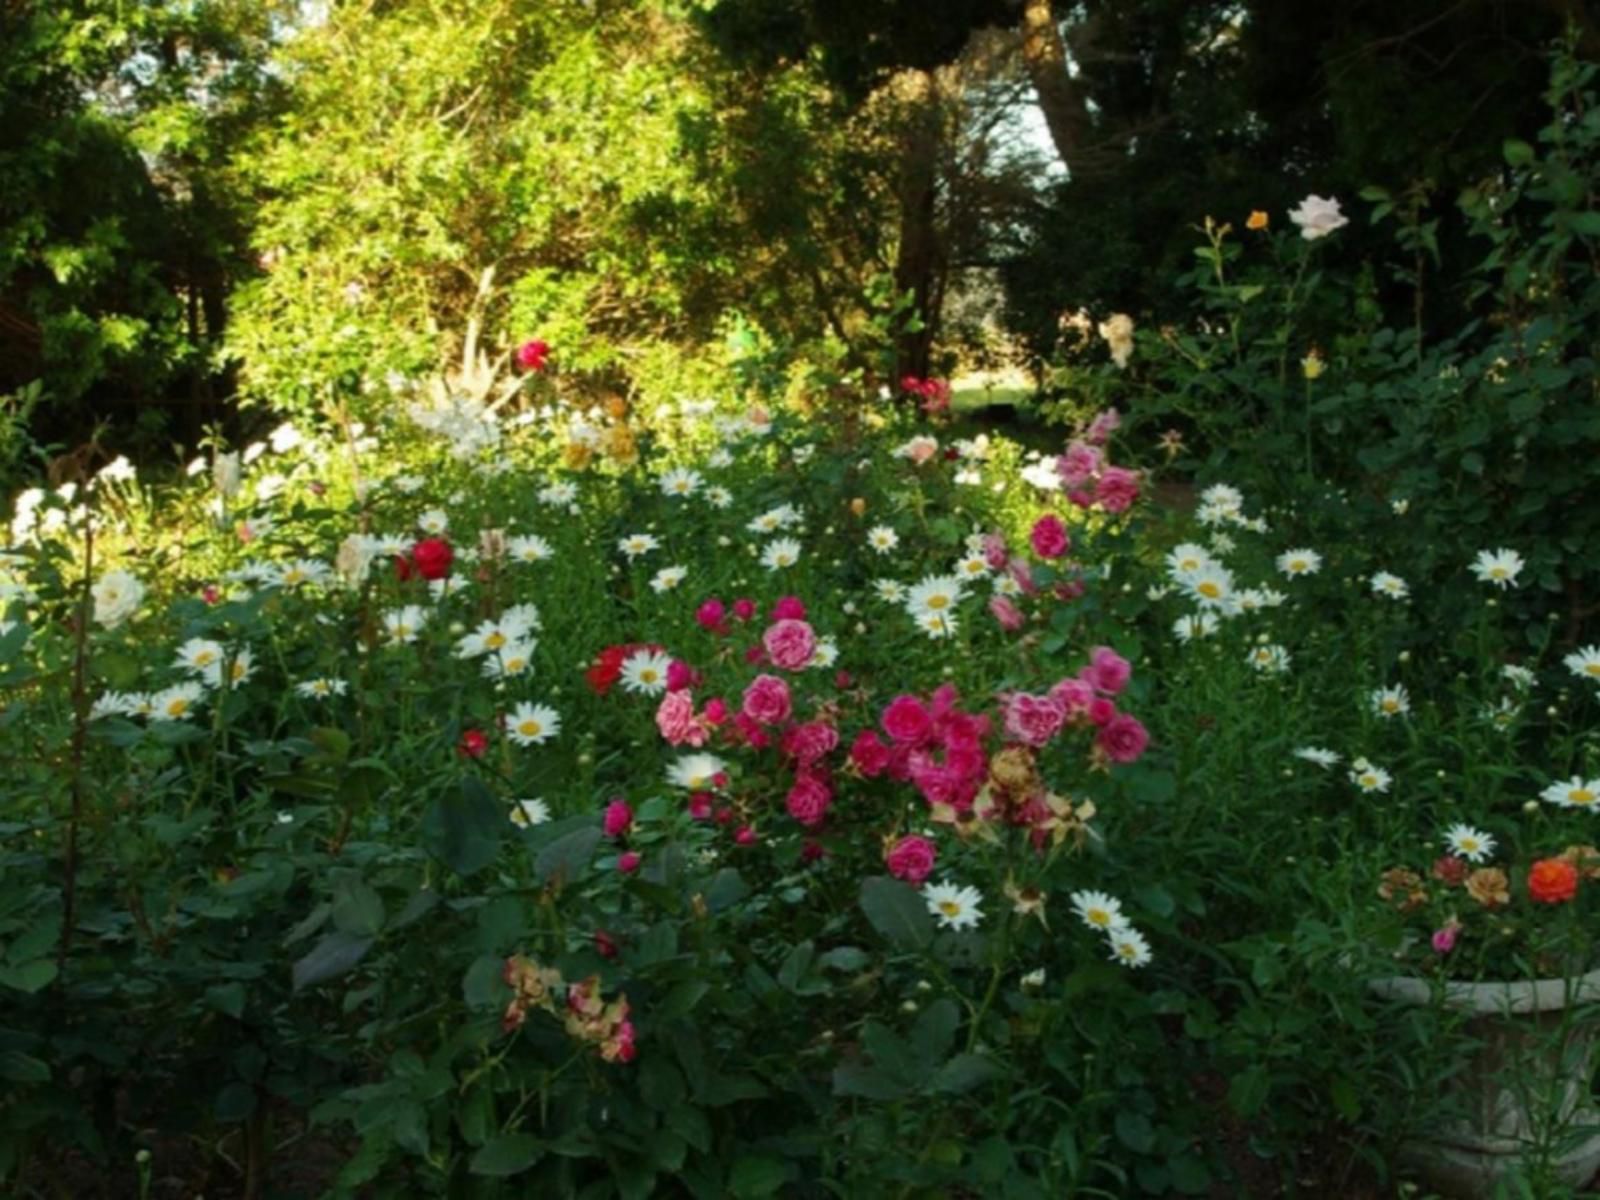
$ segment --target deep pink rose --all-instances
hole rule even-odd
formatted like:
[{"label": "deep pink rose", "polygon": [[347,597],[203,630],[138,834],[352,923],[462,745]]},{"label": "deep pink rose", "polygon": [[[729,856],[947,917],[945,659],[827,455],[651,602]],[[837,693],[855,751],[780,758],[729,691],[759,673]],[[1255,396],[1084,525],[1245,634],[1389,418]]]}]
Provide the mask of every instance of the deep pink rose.
[{"label": "deep pink rose", "polygon": [[523,343],[518,347],[516,356],[518,364],[522,369],[538,372],[545,368],[551,348],[547,342],[541,339],[533,339]]},{"label": "deep pink rose", "polygon": [[781,678],[767,673],[756,677],[746,688],[743,694],[741,709],[742,715],[762,725],[776,725],[788,720],[792,711],[791,698],[788,684]]},{"label": "deep pink rose", "polygon": [[1024,614],[1007,596],[996,594],[991,597],[988,607],[991,613],[1003,630],[1014,633],[1024,627],[1025,621]]},{"label": "deep pink rose", "polygon": [[851,747],[850,758],[862,775],[871,778],[878,776],[890,763],[891,751],[872,730],[862,730]]},{"label": "deep pink rose", "polygon": [[1103,727],[1112,721],[1117,715],[1114,703],[1110,699],[1103,697],[1095,697],[1088,703],[1087,714],[1091,723],[1097,726]]},{"label": "deep pink rose", "polygon": [[638,852],[630,850],[621,854],[617,861],[617,868],[621,873],[628,874],[634,873],[639,869],[642,859]]},{"label": "deep pink rose", "polygon": [[1009,553],[1004,539],[998,533],[990,533],[985,535],[983,542],[983,552],[986,563],[991,569],[996,571],[1004,569],[1009,559]]},{"label": "deep pink rose", "polygon": [[763,645],[772,662],[781,669],[796,671],[803,669],[813,660],[816,648],[816,638],[811,626],[802,619],[785,618],[777,621],[769,627],[763,637]]},{"label": "deep pink rose", "polygon": [[832,799],[831,789],[825,781],[815,775],[803,774],[796,779],[786,798],[786,808],[790,816],[803,826],[810,828],[820,824],[826,815]]},{"label": "deep pink rose", "polygon": [[1097,737],[1097,744],[1112,761],[1119,763],[1132,763],[1142,755],[1148,744],[1149,739],[1147,731],[1140,721],[1130,715],[1122,714],[1114,717],[1101,729]]},{"label": "deep pink rose", "polygon": [[806,607],[798,597],[786,596],[779,599],[775,604],[770,618],[775,621],[787,619],[798,620],[806,620]]},{"label": "deep pink rose", "polygon": [[702,718],[706,724],[714,728],[722,725],[727,719],[727,710],[725,702],[719,697],[714,697],[704,705]]},{"label": "deep pink rose", "polygon": [[703,602],[696,611],[696,621],[703,628],[710,631],[719,631],[723,625],[726,613],[725,607],[719,599],[713,597]]},{"label": "deep pink rose", "polygon": [[1434,932],[1431,938],[1432,947],[1436,953],[1442,955],[1447,954],[1453,949],[1458,937],[1460,926],[1452,923],[1444,926]]},{"label": "deep pink rose", "polygon": [[936,848],[929,839],[909,834],[898,839],[885,855],[885,863],[891,875],[915,886],[921,886],[932,872],[936,859]]},{"label": "deep pink rose", "polygon": [[1109,695],[1119,694],[1126,686],[1131,676],[1131,665],[1111,648],[1101,646],[1093,649],[1085,678],[1098,690]]},{"label": "deep pink rose", "polygon": [[1095,499],[1108,513],[1121,513],[1131,507],[1140,494],[1139,473],[1120,467],[1110,467],[1103,472],[1096,484]]},{"label": "deep pink rose", "polygon": [[734,724],[737,731],[738,737],[755,749],[763,749],[770,744],[770,738],[760,725],[742,712],[734,715]]},{"label": "deep pink rose", "polygon": [[920,700],[910,695],[901,695],[891,702],[882,713],[881,722],[884,729],[895,742],[913,744],[923,741],[931,731],[931,716]]},{"label": "deep pink rose", "polygon": [[1004,729],[1009,737],[1034,747],[1043,747],[1064,727],[1067,716],[1065,707],[1048,696],[1041,697],[1023,693],[1012,693],[1004,701]]},{"label": "deep pink rose", "polygon": [[733,612],[736,618],[742,621],[748,621],[755,616],[757,609],[753,600],[746,598],[740,598],[735,600],[733,607]]},{"label": "deep pink rose", "polygon": [[694,792],[689,795],[687,802],[688,812],[692,819],[699,821],[709,820],[712,816],[713,804],[713,798],[711,794],[706,792]]},{"label": "deep pink rose", "polygon": [[681,660],[675,659],[670,661],[667,672],[666,684],[668,692],[677,692],[691,687],[697,682],[696,674],[690,666]]},{"label": "deep pink rose", "polygon": [[631,808],[623,798],[615,798],[606,806],[603,816],[603,826],[606,836],[615,838],[624,835],[632,827],[633,815]]},{"label": "deep pink rose", "polygon": [[802,766],[809,766],[833,751],[838,745],[838,732],[832,725],[814,721],[793,726],[784,735],[782,742],[783,750],[798,760]]},{"label": "deep pink rose", "polygon": [[1054,559],[1063,556],[1070,548],[1070,539],[1065,525],[1057,515],[1048,512],[1036,521],[1030,533],[1030,542],[1035,553],[1040,557],[1046,559]]},{"label": "deep pink rose", "polygon": [[1007,565],[1008,573],[1025,595],[1035,595],[1039,589],[1033,579],[1030,564],[1024,558],[1013,558]]},{"label": "deep pink rose", "polygon": [[751,826],[745,825],[738,828],[734,835],[734,840],[737,845],[744,847],[755,845],[759,839],[756,830]]}]

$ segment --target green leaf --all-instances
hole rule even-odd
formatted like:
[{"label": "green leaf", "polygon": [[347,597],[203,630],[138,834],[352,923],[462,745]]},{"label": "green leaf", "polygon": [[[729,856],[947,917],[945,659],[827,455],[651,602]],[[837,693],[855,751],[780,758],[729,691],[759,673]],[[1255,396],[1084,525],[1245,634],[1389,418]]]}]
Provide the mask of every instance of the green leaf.
[{"label": "green leaf", "polygon": [[1506,139],[1502,148],[1502,153],[1507,164],[1513,167],[1525,167],[1534,161],[1535,153],[1534,148],[1527,142],[1517,139]]},{"label": "green leaf", "polygon": [[422,826],[423,843],[428,851],[458,875],[469,877],[490,864],[495,858],[510,826],[507,810],[479,780],[467,775],[461,781],[459,797],[444,796],[435,801],[424,816]]},{"label": "green leaf", "polygon": [[337,930],[324,936],[311,951],[292,966],[292,986],[296,992],[345,974],[360,962],[374,944],[374,938],[357,936]]},{"label": "green leaf", "polygon": [[246,1001],[246,990],[242,982],[231,982],[212,986],[206,989],[205,998],[208,1005],[218,1011],[237,1019],[242,1018]]},{"label": "green leaf", "polygon": [[934,922],[925,902],[917,891],[901,881],[887,876],[865,877],[860,888],[860,905],[869,922],[877,932],[899,950],[913,950],[926,947],[934,935]]},{"label": "green leaf", "polygon": [[936,1091],[947,1094],[962,1094],[1003,1075],[1003,1070],[995,1061],[983,1055],[963,1053],[955,1056],[943,1064],[935,1075],[931,1086]]},{"label": "green leaf", "polygon": [[0,986],[8,987],[28,994],[36,993],[55,979],[57,972],[56,963],[47,959],[39,959],[16,966],[0,966]]},{"label": "green leaf", "polygon": [[464,976],[462,988],[464,1001],[470,1009],[483,1009],[502,1007],[506,1002],[511,991],[504,981],[505,959],[497,955],[484,955],[474,960]]},{"label": "green leaf", "polygon": [[535,857],[534,870],[541,883],[547,884],[558,878],[563,884],[579,879],[588,867],[603,835],[599,827],[586,827],[569,833],[543,848]]},{"label": "green leaf", "polygon": [[713,878],[705,893],[705,899],[708,910],[713,913],[724,911],[748,895],[749,889],[739,872],[733,868],[722,868]]},{"label": "green leaf", "polygon": [[1252,1116],[1261,1110],[1270,1092],[1270,1074],[1264,1064],[1256,1063],[1236,1074],[1229,1086],[1228,1097],[1230,1106],[1241,1116]]},{"label": "green leaf", "polygon": [[374,936],[380,931],[384,923],[385,909],[382,899],[375,890],[358,876],[345,873],[334,882],[332,915],[335,927],[346,933],[361,936]]},{"label": "green leaf", "polygon": [[918,1016],[911,1033],[911,1041],[917,1053],[926,1064],[941,1062],[948,1053],[960,1021],[960,1012],[954,1001],[947,998],[940,998],[925,1007]]},{"label": "green leaf", "polygon": [[504,1134],[491,1140],[473,1155],[469,1168],[471,1175],[503,1177],[516,1175],[531,1168],[543,1153],[540,1142],[531,1135],[523,1133]]},{"label": "green leaf", "polygon": [[1114,1125],[1117,1138],[1127,1148],[1137,1154],[1148,1154],[1153,1150],[1155,1140],[1153,1127],[1147,1117],[1138,1112],[1123,1110],[1117,1114]]},{"label": "green leaf", "polygon": [[218,1093],[214,1101],[213,1112],[217,1120],[228,1123],[241,1122],[253,1115],[257,1106],[257,1096],[254,1087],[246,1083],[235,1080],[223,1086]]},{"label": "green leaf", "polygon": [[866,968],[872,961],[867,952],[855,946],[843,946],[831,949],[818,956],[817,962],[819,966],[849,973],[858,972]]},{"label": "green leaf", "polygon": [[844,1063],[835,1068],[832,1077],[832,1090],[836,1096],[857,1096],[867,1099],[886,1102],[897,1100],[905,1096],[910,1090],[907,1084],[877,1066],[857,1061]]},{"label": "green leaf", "polygon": [[795,945],[779,967],[777,978],[779,985],[790,992],[796,992],[802,980],[810,969],[814,956],[814,944],[807,939]]},{"label": "green leaf", "polygon": [[49,1082],[51,1078],[51,1070],[48,1063],[15,1050],[0,1051],[0,1079],[16,1083],[42,1083]]},{"label": "green leaf", "polygon": [[788,1181],[789,1171],[781,1160],[765,1156],[747,1155],[735,1161],[729,1178],[729,1190],[737,1200],[746,1200],[773,1195]]}]

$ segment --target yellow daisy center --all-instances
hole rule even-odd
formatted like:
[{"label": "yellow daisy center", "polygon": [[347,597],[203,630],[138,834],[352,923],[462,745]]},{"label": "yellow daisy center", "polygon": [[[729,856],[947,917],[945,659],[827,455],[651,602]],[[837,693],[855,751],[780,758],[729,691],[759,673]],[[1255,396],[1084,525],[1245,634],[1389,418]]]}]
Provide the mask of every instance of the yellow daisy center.
[{"label": "yellow daisy center", "polygon": [[1205,581],[1197,585],[1197,591],[1203,596],[1209,599],[1216,599],[1220,597],[1221,593],[1221,589],[1219,585],[1210,581]]},{"label": "yellow daisy center", "polygon": [[485,640],[485,645],[492,650],[497,650],[507,643],[507,639],[500,631],[494,631],[487,636]]},{"label": "yellow daisy center", "polygon": [[955,918],[961,913],[961,907],[959,903],[953,900],[946,900],[938,901],[938,908],[946,917]]},{"label": "yellow daisy center", "polygon": [[1577,788],[1569,792],[1569,800],[1572,804],[1581,806],[1593,803],[1596,797],[1594,792],[1587,788]]},{"label": "yellow daisy center", "polygon": [[533,719],[526,719],[519,723],[518,728],[518,732],[524,736],[531,737],[537,736],[542,730],[541,723]]},{"label": "yellow daisy center", "polygon": [[941,610],[948,606],[949,602],[949,598],[944,595],[933,595],[927,599],[927,607],[934,610]]},{"label": "yellow daisy center", "polygon": [[172,717],[180,717],[188,710],[190,702],[186,699],[182,698],[176,698],[168,703],[166,710],[167,714]]},{"label": "yellow daisy center", "polygon": [[649,684],[653,684],[658,681],[659,677],[658,673],[653,669],[646,668],[640,672],[639,678],[642,683]]}]

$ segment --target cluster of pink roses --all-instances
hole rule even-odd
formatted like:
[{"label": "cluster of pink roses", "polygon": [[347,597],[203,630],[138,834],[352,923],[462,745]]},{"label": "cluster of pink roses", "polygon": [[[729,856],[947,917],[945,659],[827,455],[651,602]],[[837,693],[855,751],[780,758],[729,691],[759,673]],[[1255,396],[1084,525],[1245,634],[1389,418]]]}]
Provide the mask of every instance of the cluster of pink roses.
[{"label": "cluster of pink roses", "polygon": [[930,805],[946,807],[957,813],[969,811],[987,774],[987,758],[983,743],[990,730],[989,717],[959,710],[957,689],[947,683],[936,690],[927,702],[912,695],[899,695],[882,712],[879,723],[889,740],[885,742],[874,729],[862,730],[851,747],[850,759],[861,775],[871,778],[887,773],[891,779],[913,782]]},{"label": "cluster of pink roses", "polygon": [[1142,755],[1148,743],[1148,733],[1138,718],[1118,712],[1112,697],[1122,693],[1132,675],[1130,663],[1107,646],[1093,649],[1090,661],[1073,677],[1063,679],[1042,696],[1015,691],[1002,697],[1003,728],[1008,738],[1023,745],[1041,749],[1069,726],[1091,726],[1097,729],[1095,749],[1112,763],[1132,763]]},{"label": "cluster of pink roses", "polygon": [[[785,770],[794,772],[784,801],[787,813],[800,825],[812,831],[823,823],[835,796],[828,756],[838,747],[838,732],[831,720],[797,720],[790,683],[781,675],[762,671],[745,686],[736,708],[724,698],[713,697],[697,713],[692,688],[701,682],[698,673],[685,666],[687,674],[682,680],[668,679],[668,691],[659,704],[655,720],[663,738],[673,745],[703,746],[716,733],[725,745],[746,746],[757,751],[776,749]],[[787,673],[806,670],[816,657],[818,642],[801,599],[789,595],[776,602],[760,641],[746,649],[745,661]],[[698,606],[697,621],[705,629],[720,636],[729,636],[728,610],[714,597]],[[714,816],[708,797],[698,794],[690,797],[691,813],[698,818]],[[753,601],[736,600],[731,615],[746,622],[756,614]],[[754,840],[754,831],[745,825],[738,840],[746,844]]]},{"label": "cluster of pink roses", "polygon": [[1104,448],[1110,436],[1120,425],[1120,416],[1115,409],[1108,409],[1097,415],[1080,437],[1072,440],[1066,451],[1057,461],[1057,469],[1069,498],[1077,507],[1088,508],[1097,504],[1107,513],[1120,513],[1129,509],[1140,495],[1140,478],[1138,472],[1111,464]]}]

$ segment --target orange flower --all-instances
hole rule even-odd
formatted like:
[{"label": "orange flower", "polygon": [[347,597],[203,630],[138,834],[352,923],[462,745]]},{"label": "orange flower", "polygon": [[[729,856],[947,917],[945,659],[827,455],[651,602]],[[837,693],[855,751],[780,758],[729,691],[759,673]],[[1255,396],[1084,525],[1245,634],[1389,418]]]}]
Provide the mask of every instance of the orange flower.
[{"label": "orange flower", "polygon": [[1571,862],[1560,858],[1537,860],[1530,869],[1528,880],[1528,891],[1531,898],[1536,901],[1549,904],[1557,904],[1571,901],[1576,894],[1578,882],[1578,871]]},{"label": "orange flower", "polygon": [[1269,216],[1267,212],[1260,210],[1253,210],[1247,220],[1247,229],[1257,231],[1266,229],[1269,224]]},{"label": "orange flower", "polygon": [[1499,868],[1477,868],[1467,877],[1465,886],[1470,896],[1481,905],[1492,908],[1510,904],[1509,883],[1504,871]]}]

